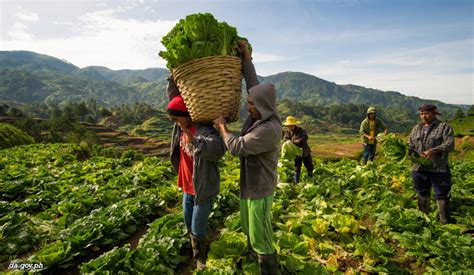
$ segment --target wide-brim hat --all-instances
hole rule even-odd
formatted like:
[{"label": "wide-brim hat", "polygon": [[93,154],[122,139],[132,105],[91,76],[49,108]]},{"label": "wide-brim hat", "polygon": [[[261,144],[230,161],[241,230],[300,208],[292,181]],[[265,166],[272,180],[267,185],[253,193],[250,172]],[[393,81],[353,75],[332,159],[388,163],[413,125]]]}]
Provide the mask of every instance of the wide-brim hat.
[{"label": "wide-brim hat", "polygon": [[296,118],[292,116],[288,116],[286,119],[286,121],[282,124],[285,126],[294,126],[300,124],[301,122],[296,119]]}]

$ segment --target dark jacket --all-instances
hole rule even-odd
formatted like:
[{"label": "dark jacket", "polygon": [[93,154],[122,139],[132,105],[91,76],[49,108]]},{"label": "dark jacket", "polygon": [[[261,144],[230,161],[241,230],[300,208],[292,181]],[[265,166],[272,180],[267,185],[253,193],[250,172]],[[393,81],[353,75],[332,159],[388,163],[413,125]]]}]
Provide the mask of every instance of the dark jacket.
[{"label": "dark jacket", "polygon": [[240,195],[241,199],[259,199],[265,197],[274,193],[275,188],[277,181],[277,167],[279,152],[279,146],[282,130],[281,122],[276,109],[276,90],[272,84],[259,84],[256,76],[255,69],[251,61],[248,60],[243,62],[244,70],[244,75],[249,92],[257,109],[262,114],[262,119],[256,120],[249,116],[246,120],[239,137],[229,133],[224,138],[225,142],[230,153],[240,157],[241,162],[240,169]]},{"label": "dark jacket", "polygon": [[454,136],[453,129],[446,123],[436,119],[432,124],[429,132],[427,136],[424,136],[423,131],[424,123],[417,124],[412,130],[409,137],[409,150],[412,152],[416,152],[419,156],[425,151],[429,149],[436,149],[439,153],[434,155],[432,159],[433,165],[431,166],[422,166],[419,164],[413,164],[413,170],[416,171],[445,172],[449,171],[448,164],[448,153],[454,149]]},{"label": "dark jacket", "polygon": [[296,140],[292,142],[297,146],[303,149],[303,157],[309,156],[311,155],[311,151],[307,142],[308,140],[308,136],[306,132],[303,128],[296,126],[295,127],[293,131],[286,131],[284,136],[284,140],[291,140],[296,139]]},{"label": "dark jacket", "polygon": [[[218,161],[225,153],[226,150],[224,142],[219,133],[212,125],[198,125],[196,134],[192,143],[194,147],[193,162],[193,177],[192,177],[195,193],[195,204],[198,205],[217,195],[220,190],[220,177]],[[179,138],[181,134],[181,129],[177,126],[172,134],[171,153],[170,158],[174,169],[178,172],[180,155]]]},{"label": "dark jacket", "polygon": [[[198,124],[196,133],[193,142],[194,149],[193,160],[193,177],[192,177],[195,193],[195,204],[198,205],[217,195],[220,190],[220,175],[219,171],[218,160],[224,155],[226,150],[224,142],[218,131],[212,125]],[[174,169],[177,172],[179,168],[180,156],[180,149],[179,140],[181,133],[181,129],[175,124],[172,135],[170,155],[170,159]],[[167,91],[169,99],[179,94],[172,78],[170,78]]]}]

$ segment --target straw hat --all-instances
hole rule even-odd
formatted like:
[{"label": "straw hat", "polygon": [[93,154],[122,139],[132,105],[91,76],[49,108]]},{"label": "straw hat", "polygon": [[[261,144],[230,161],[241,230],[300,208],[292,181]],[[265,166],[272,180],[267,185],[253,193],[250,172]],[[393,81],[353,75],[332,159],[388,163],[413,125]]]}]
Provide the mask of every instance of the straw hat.
[{"label": "straw hat", "polygon": [[367,114],[374,113],[376,113],[376,111],[375,107],[369,107],[367,111]]},{"label": "straw hat", "polygon": [[285,126],[292,126],[297,125],[301,123],[300,121],[296,120],[296,118],[292,116],[288,116],[286,119],[286,121],[282,124]]}]

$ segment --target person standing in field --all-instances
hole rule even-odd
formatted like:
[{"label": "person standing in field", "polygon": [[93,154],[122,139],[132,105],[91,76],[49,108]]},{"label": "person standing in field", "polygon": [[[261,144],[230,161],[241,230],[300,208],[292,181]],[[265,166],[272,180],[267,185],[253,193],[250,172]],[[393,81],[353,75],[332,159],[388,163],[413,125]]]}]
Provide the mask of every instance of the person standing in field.
[{"label": "person standing in field", "polygon": [[204,269],[207,255],[206,239],[209,215],[211,211],[213,199],[216,197],[220,190],[220,176],[218,164],[218,160],[224,155],[226,150],[224,142],[218,131],[210,124],[197,124],[193,122],[182,98],[178,91],[172,78],[169,78],[168,95],[170,99],[167,109],[168,115],[175,124],[172,136],[170,159],[174,169],[178,174],[178,186],[183,190],[183,198],[182,202],[184,215],[184,221],[190,233],[194,259],[198,270]]},{"label": "person standing in field", "polygon": [[388,128],[382,120],[376,117],[376,109],[373,107],[369,107],[367,111],[367,116],[361,123],[359,132],[361,136],[364,149],[363,156],[363,164],[365,165],[369,160],[373,161],[375,156],[376,150],[377,140],[376,138],[378,133],[383,130],[386,135],[388,132]]},{"label": "person standing in field", "polygon": [[255,70],[251,60],[251,55],[248,50],[246,41],[240,41],[238,45],[243,61],[243,71],[248,90],[247,102],[249,115],[244,124],[239,136],[232,134],[226,126],[226,121],[222,115],[214,120],[214,125],[220,132],[230,153],[240,157],[240,211],[242,228],[248,239],[249,258],[257,256],[261,274],[277,274],[277,255],[272,240],[273,231],[272,227],[271,210],[277,179],[277,167],[280,141],[282,134],[282,125],[276,107],[276,90],[272,84],[259,84]]},{"label": "person standing in field", "polygon": [[419,107],[419,114],[422,122],[414,126],[409,137],[409,153],[430,160],[429,164],[424,165],[415,163],[413,164],[412,175],[415,189],[418,195],[418,206],[419,210],[425,213],[429,213],[430,207],[431,187],[433,185],[439,211],[440,222],[444,224],[448,223],[449,219],[448,203],[452,183],[450,170],[448,162],[448,153],[454,149],[454,133],[452,128],[448,124],[437,119],[436,115],[441,115],[438,111],[436,106],[432,104],[425,104]]},{"label": "person standing in field", "polygon": [[292,116],[288,116],[283,124],[283,125],[288,127],[288,131],[285,131],[284,140],[289,140],[293,142],[298,147],[302,148],[303,154],[295,158],[294,170],[294,183],[298,183],[300,178],[302,165],[303,163],[307,170],[307,174],[310,179],[312,177],[314,168],[312,160],[311,151],[308,144],[308,136],[305,130],[297,125],[301,124],[296,118]]}]

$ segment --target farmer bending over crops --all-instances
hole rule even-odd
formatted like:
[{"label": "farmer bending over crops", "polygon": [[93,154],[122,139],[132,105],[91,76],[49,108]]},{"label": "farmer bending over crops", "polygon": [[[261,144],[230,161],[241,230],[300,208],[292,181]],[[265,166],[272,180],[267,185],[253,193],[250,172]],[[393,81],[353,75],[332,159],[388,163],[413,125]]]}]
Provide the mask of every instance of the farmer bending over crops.
[{"label": "farmer bending over crops", "polygon": [[167,111],[170,117],[175,123],[175,127],[172,134],[171,153],[170,157],[173,166],[178,175],[178,185],[183,191],[183,202],[184,220],[189,232],[191,232],[191,237],[193,252],[193,257],[196,262],[197,269],[204,269],[207,252],[205,241],[208,227],[208,220],[212,205],[213,198],[219,193],[220,181],[220,177],[218,165],[218,161],[225,153],[226,149],[223,140],[217,131],[212,125],[196,124],[192,121],[182,97],[178,93],[175,85],[170,78],[170,83],[168,87],[168,95],[172,98],[167,107]]},{"label": "farmer bending over crops", "polygon": [[301,148],[303,152],[301,156],[296,156],[295,161],[294,183],[298,183],[300,178],[302,163],[303,163],[307,170],[308,177],[312,177],[314,168],[312,160],[311,151],[307,142],[308,140],[308,136],[306,132],[303,128],[299,127],[300,122],[296,120],[296,118],[292,116],[288,116],[283,124],[283,125],[288,127],[288,131],[285,131],[284,140],[289,140],[293,142],[297,146]]},{"label": "farmer bending over crops", "polygon": [[369,107],[367,111],[367,117],[361,122],[360,129],[359,133],[361,134],[362,141],[364,149],[363,156],[363,164],[365,165],[368,160],[373,161],[375,156],[377,141],[376,137],[380,130],[384,130],[384,133],[387,135],[388,129],[384,122],[380,119],[376,117],[376,109],[373,107]]},{"label": "farmer bending over crops", "polygon": [[451,188],[451,176],[448,161],[448,153],[454,149],[454,135],[453,130],[448,124],[437,119],[436,115],[441,115],[437,110],[436,106],[432,104],[424,104],[419,109],[419,114],[422,122],[416,125],[412,130],[409,137],[409,153],[430,160],[426,165],[414,163],[412,171],[412,175],[415,189],[418,195],[418,204],[419,210],[425,213],[429,213],[430,207],[430,198],[431,186],[433,185],[439,210],[440,223],[447,224],[449,219],[448,212],[449,193]]},{"label": "farmer bending over crops", "polygon": [[245,41],[239,41],[239,47],[243,61],[243,72],[249,89],[247,98],[249,115],[243,126],[240,136],[236,136],[227,129],[225,120],[222,115],[214,121],[215,127],[220,131],[231,154],[239,156],[241,161],[240,170],[240,211],[242,227],[248,238],[249,257],[255,257],[256,251],[261,274],[277,274],[277,255],[272,243],[271,211],[274,192],[277,181],[277,166],[282,127],[276,108],[276,90],[272,84],[259,84],[256,76],[255,69],[251,61],[251,57]]}]

